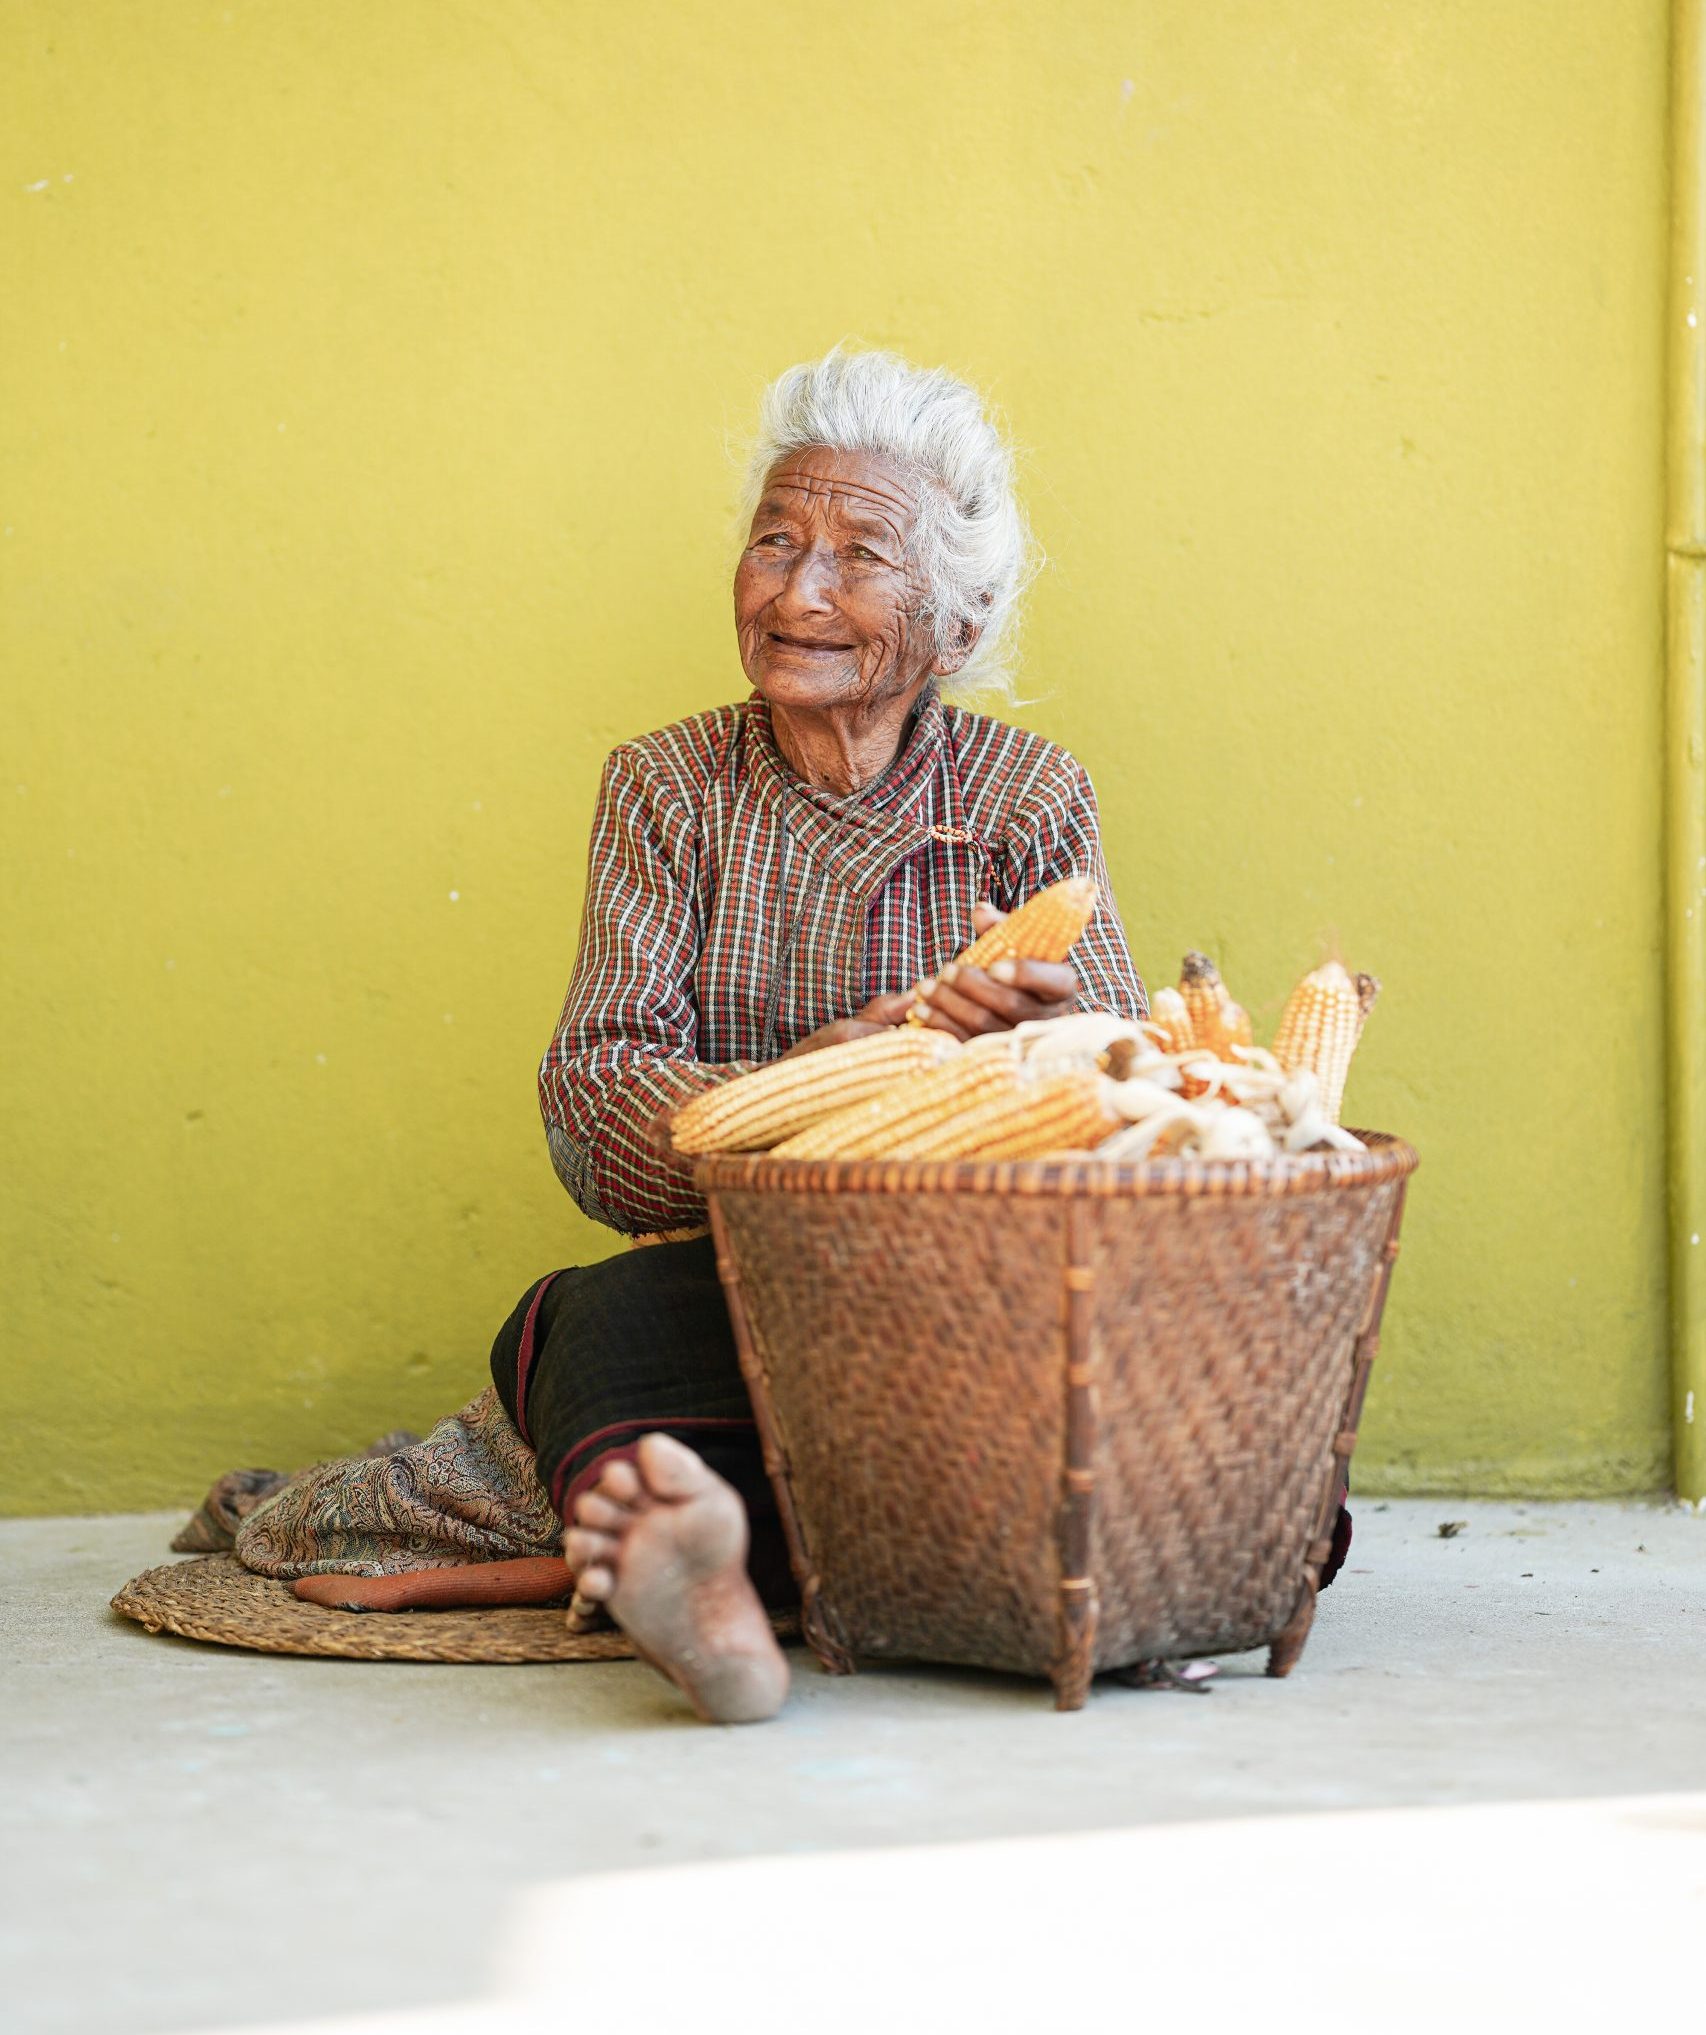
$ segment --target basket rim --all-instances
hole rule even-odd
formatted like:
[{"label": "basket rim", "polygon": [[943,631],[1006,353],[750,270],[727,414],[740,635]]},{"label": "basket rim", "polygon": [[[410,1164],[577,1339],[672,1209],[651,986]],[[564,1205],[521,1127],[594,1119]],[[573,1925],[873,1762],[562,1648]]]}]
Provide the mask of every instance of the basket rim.
[{"label": "basket rim", "polygon": [[703,1155],[696,1160],[694,1178],[702,1192],[775,1191],[802,1194],[838,1193],[1020,1195],[1052,1199],[1204,1198],[1211,1199],[1276,1198],[1375,1186],[1408,1177],[1421,1162],[1415,1148],[1390,1133],[1359,1129],[1352,1132],[1367,1148],[1359,1153],[1332,1151],[1257,1159],[1217,1160],[1177,1157],[1121,1162],[1085,1157],[997,1162],[818,1159],[779,1159],[764,1153]]}]

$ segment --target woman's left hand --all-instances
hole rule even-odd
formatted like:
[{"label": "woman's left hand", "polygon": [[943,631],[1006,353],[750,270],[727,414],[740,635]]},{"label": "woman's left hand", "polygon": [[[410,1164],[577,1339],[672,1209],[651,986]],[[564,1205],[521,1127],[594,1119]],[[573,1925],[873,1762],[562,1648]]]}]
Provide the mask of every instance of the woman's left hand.
[{"label": "woman's left hand", "polygon": [[797,1042],[782,1058],[791,1058],[832,1046],[851,1042],[897,1026],[905,1021],[913,1000],[907,993],[886,993],[873,998],[857,1013],[851,1017],[834,1021]]},{"label": "woman's left hand", "polygon": [[[989,971],[954,962],[916,987],[915,998],[929,1012],[925,1023],[963,1040],[1030,1022],[1065,1016],[1075,1007],[1080,985],[1071,964],[1020,960],[997,962]],[[974,928],[979,935],[999,923],[1006,914],[982,902],[974,908]]]}]

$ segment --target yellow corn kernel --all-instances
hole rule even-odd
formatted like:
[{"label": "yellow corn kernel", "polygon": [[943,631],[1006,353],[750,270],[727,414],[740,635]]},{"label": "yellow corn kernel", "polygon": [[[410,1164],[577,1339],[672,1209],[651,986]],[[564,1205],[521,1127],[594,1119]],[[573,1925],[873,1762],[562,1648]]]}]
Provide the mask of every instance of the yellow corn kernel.
[{"label": "yellow corn kernel", "polygon": [[913,1132],[892,1144],[881,1156],[909,1160],[1019,1159],[1098,1143],[1118,1126],[1102,1101],[1101,1076],[1079,1069],[1026,1083],[960,1110],[945,1122]]},{"label": "yellow corn kernel", "polygon": [[1298,984],[1286,1006],[1273,1047],[1275,1057],[1289,1074],[1308,1069],[1318,1077],[1321,1109],[1330,1123],[1338,1123],[1346,1078],[1365,1014],[1357,986],[1341,963],[1332,961],[1311,972]]},{"label": "yellow corn kernel", "polygon": [[1011,1056],[967,1057],[956,1048],[947,1063],[925,1072],[909,1074],[889,1084],[886,1090],[820,1121],[776,1146],[774,1156],[800,1159],[867,1158],[885,1155],[896,1140],[931,1126],[975,1105],[981,1099],[1014,1087],[1020,1076]]},{"label": "yellow corn kernel", "polygon": [[1163,1052],[1172,1053],[1186,1051],[1196,1044],[1190,1014],[1179,989],[1165,987],[1155,991],[1151,997],[1148,1027]]},{"label": "yellow corn kernel", "polygon": [[958,1050],[954,1041],[944,1034],[897,1028],[778,1061],[716,1086],[689,1100],[673,1117],[670,1130],[677,1150],[688,1154],[764,1149],[828,1116],[888,1088],[905,1075],[937,1064]]}]

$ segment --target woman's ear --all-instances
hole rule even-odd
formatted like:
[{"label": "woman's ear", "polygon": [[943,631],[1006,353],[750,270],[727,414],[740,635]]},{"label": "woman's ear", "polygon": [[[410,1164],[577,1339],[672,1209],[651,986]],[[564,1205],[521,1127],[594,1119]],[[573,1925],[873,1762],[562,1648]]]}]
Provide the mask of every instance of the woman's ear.
[{"label": "woman's ear", "polygon": [[967,617],[959,625],[955,642],[948,648],[939,652],[931,668],[933,676],[948,677],[960,670],[970,656],[982,632],[981,624]]}]

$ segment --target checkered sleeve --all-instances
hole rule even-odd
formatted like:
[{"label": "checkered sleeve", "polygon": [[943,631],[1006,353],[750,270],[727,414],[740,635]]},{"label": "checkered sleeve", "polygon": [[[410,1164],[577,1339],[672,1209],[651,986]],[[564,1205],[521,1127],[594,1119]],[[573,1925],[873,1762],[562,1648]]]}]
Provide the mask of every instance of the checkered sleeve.
[{"label": "checkered sleeve", "polygon": [[1073,951],[1072,961],[1081,981],[1079,1008],[1137,1017],[1148,1016],[1148,994],[1130,953],[1102,850],[1097,799],[1089,775],[1076,760],[1060,750],[1061,771],[1051,776],[1040,808],[1009,864],[1013,876],[1009,906],[1015,907],[1039,889],[1076,873],[1090,876],[1097,885],[1100,900],[1094,917]]},{"label": "checkered sleeve", "polygon": [[580,946],[559,1025],[540,1066],[540,1101],[553,1165],[575,1202],[591,1219],[630,1234],[688,1226],[705,1218],[687,1168],[661,1150],[653,1135],[657,1117],[707,1085],[745,1071],[752,1062],[703,1063],[695,1057],[700,1024],[692,983],[702,938],[694,894],[695,837],[686,807],[629,750],[617,749],[606,762],[592,829]]}]

